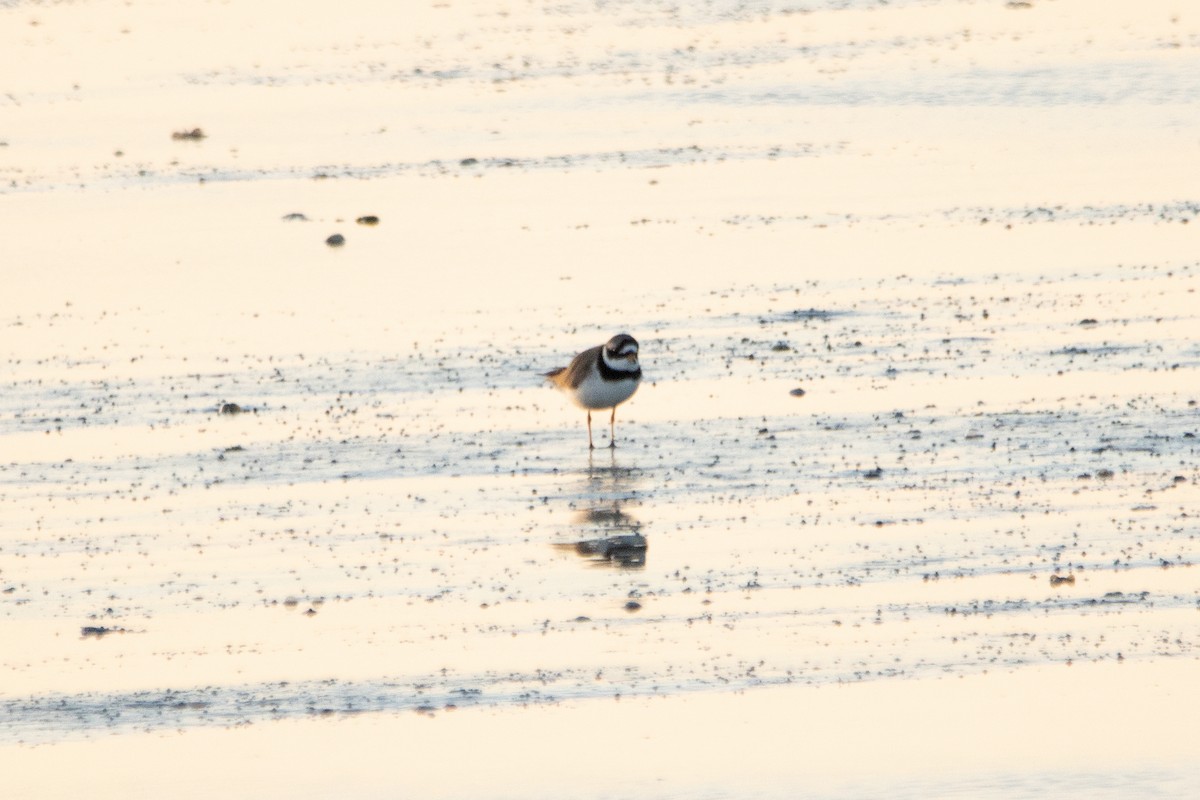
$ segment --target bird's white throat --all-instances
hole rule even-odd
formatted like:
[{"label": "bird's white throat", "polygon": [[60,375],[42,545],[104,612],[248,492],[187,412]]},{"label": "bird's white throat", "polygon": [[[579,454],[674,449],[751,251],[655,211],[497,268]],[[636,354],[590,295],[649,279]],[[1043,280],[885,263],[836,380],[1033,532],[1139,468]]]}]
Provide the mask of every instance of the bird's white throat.
[{"label": "bird's white throat", "polygon": [[626,372],[630,373],[637,372],[640,368],[636,361],[628,361],[624,359],[612,360],[609,357],[608,350],[601,350],[601,357],[606,367],[615,371]]}]

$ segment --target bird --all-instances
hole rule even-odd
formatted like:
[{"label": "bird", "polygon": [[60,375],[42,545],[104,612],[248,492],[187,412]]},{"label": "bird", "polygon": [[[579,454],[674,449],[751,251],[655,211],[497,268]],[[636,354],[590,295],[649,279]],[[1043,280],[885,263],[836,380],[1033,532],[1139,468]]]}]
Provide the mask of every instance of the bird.
[{"label": "bird", "polygon": [[610,419],[610,448],[615,447],[615,411],[617,406],[633,396],[643,376],[638,359],[639,344],[630,334],[622,333],[612,337],[606,344],[590,348],[576,355],[567,367],[562,367],[543,373],[544,379],[558,389],[564,391],[575,404],[587,410],[589,449],[594,449],[591,426],[591,411],[612,408]]}]

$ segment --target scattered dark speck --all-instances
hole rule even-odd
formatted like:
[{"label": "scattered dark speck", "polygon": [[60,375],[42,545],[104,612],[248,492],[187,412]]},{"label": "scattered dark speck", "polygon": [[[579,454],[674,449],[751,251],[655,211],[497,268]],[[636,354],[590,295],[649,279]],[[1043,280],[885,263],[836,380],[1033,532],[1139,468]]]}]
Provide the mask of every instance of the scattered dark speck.
[{"label": "scattered dark speck", "polygon": [[125,633],[125,629],[117,627],[89,626],[85,626],[81,628],[81,635],[85,638],[91,637],[98,638],[115,633]]}]

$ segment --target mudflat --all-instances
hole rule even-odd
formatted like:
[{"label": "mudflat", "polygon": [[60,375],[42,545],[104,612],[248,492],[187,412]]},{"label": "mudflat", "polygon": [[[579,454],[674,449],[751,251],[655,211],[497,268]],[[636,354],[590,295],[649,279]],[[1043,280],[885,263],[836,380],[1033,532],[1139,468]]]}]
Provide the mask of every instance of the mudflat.
[{"label": "mudflat", "polygon": [[[1198,777],[1187,724],[1197,708],[1198,327],[1197,196],[1200,18],[1178,4],[913,2],[471,5],[125,4],[99,1],[0,6],[0,198],[4,390],[0,395],[0,753],[18,797],[393,797],[1031,797],[1068,789],[1091,797],[1186,796]],[[541,383],[541,373],[624,330],[640,341],[644,385],[617,413],[616,447],[588,451],[584,414]]]}]

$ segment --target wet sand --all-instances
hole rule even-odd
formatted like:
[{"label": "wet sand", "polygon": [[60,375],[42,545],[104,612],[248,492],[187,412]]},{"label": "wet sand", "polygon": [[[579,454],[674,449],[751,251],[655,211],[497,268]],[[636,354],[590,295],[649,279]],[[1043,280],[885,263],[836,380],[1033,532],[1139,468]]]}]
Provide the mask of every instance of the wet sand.
[{"label": "wet sand", "polygon": [[1197,777],[1187,720],[1178,709],[1195,704],[1194,665],[1179,660],[1165,663],[1032,668],[1017,672],[911,681],[872,681],[817,688],[773,687],[734,693],[699,693],[660,698],[629,698],[407,715],[368,713],[242,726],[235,729],[133,734],[24,750],[15,788],[40,797],[74,797],[96,791],[113,796],[209,797],[227,792],[262,797],[325,797],[350,790],[358,797],[611,797],[970,797],[999,798],[1085,790],[1090,797],[1187,796]]},{"label": "wet sand", "polygon": [[[0,309],[7,377],[0,401],[0,625],[0,749],[23,796],[225,796],[712,797],[1029,796],[1067,787],[1094,796],[1184,796],[1197,777],[1183,725],[1196,705],[1197,364],[1196,71],[1200,21],[1166,2],[1133,9],[1068,3],[859,3],[740,7],[432,5],[401,19],[384,3],[340,10],[91,3],[0,8],[0,52],[14,81],[0,107],[0,231],[9,268]],[[584,418],[538,376],[622,329],[639,337],[647,382],[617,414],[617,448],[587,452]]]}]

